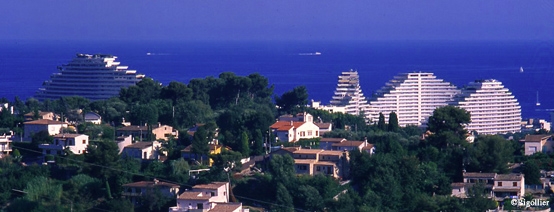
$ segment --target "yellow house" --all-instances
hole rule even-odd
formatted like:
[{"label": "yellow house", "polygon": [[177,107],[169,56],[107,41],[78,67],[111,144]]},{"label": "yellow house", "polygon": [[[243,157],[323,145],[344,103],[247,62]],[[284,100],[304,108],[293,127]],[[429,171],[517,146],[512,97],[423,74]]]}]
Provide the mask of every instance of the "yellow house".
[{"label": "yellow house", "polygon": [[[195,153],[192,152],[192,145],[190,145],[185,148],[186,149],[181,150],[181,154],[184,159],[189,160],[195,159],[199,158],[204,161],[208,161],[209,159],[209,164],[207,164],[211,167],[212,166],[214,162],[213,159],[209,158],[208,155],[202,155],[201,157],[197,157]],[[209,155],[214,155],[221,154],[223,147],[223,145],[209,144]]]}]

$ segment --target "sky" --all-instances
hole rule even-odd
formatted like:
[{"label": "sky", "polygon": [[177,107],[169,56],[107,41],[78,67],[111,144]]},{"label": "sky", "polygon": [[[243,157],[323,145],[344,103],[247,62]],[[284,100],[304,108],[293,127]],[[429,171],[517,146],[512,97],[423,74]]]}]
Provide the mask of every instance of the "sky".
[{"label": "sky", "polygon": [[552,40],[554,36],[554,0],[490,0],[486,1],[478,0],[392,0],[380,1],[282,0],[275,1],[263,0],[250,1],[170,0],[151,1],[141,0],[105,0],[83,1],[67,0],[45,1],[19,0],[0,0],[0,40],[169,40],[195,41],[200,40]]}]

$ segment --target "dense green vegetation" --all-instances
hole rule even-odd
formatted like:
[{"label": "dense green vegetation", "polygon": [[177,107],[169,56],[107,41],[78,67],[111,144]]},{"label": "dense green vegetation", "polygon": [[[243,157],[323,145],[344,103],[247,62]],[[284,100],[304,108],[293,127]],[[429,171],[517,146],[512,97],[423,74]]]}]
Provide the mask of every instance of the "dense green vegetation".
[{"label": "dense green vegetation", "polygon": [[[478,136],[474,144],[466,143],[463,125],[470,120],[469,113],[461,109],[448,106],[437,109],[429,120],[427,130],[415,126],[399,127],[396,113],[381,114],[376,125],[367,125],[363,117],[306,108],[308,92],[304,86],[297,87],[279,96],[274,94],[267,78],[255,73],[244,77],[224,72],[218,78],[193,79],[187,84],[172,81],[167,87],[147,77],[135,86],[121,90],[119,97],[92,102],[80,97],[69,97],[41,102],[31,98],[24,102],[17,98],[11,104],[20,115],[12,115],[3,110],[0,114],[0,129],[10,129],[17,133],[22,133],[23,114],[33,112],[38,119],[38,111],[52,111],[73,123],[80,123],[72,130],[89,135],[91,143],[85,155],[74,155],[67,151],[61,156],[47,156],[56,161],[55,165],[25,165],[21,164],[41,154],[36,147],[40,144],[53,142],[47,132],[35,133],[31,144],[16,144],[12,155],[0,160],[0,207],[7,211],[167,211],[168,206],[175,206],[175,199],[164,197],[160,192],[150,192],[135,205],[121,197],[122,184],[143,180],[159,179],[181,184],[183,189],[195,184],[232,179],[233,197],[247,205],[259,206],[276,211],[480,211],[496,207],[496,203],[484,197],[484,187],[478,186],[471,189],[467,200],[450,197],[451,183],[462,181],[462,171],[509,173],[508,163],[524,161],[523,170],[529,183],[536,183],[540,174],[539,169],[554,170],[554,155],[537,154],[531,157],[521,156],[521,146],[517,141],[522,135],[513,135],[515,141],[499,136]],[[315,121],[332,122],[333,130],[323,136],[346,138],[350,140],[367,140],[376,146],[376,154],[371,155],[357,151],[350,152],[350,183],[342,185],[336,180],[326,176],[296,176],[294,168],[294,160],[289,156],[274,156],[268,163],[256,165],[264,172],[250,176],[232,177],[240,168],[240,158],[265,154],[264,143],[268,141],[274,142],[268,131],[269,126],[282,114],[296,114],[304,111],[313,115]],[[180,138],[163,141],[163,150],[167,152],[167,160],[144,162],[120,156],[113,140],[115,135],[114,126],[120,126],[123,120],[139,125],[170,124],[180,131]],[[209,157],[215,161],[210,171],[190,176],[188,170],[206,168],[204,157],[196,158],[201,164],[191,163],[181,158],[181,150],[191,144],[193,153],[204,155],[209,153],[208,142],[216,138],[231,149]],[[104,125],[82,124],[82,114],[90,110],[102,116]],[[317,147],[320,139],[311,139],[292,144],[306,147]],[[187,129],[196,126],[194,136],[188,136]],[[389,116],[389,123],[385,123],[385,115]],[[4,98],[0,102],[10,102]]]}]

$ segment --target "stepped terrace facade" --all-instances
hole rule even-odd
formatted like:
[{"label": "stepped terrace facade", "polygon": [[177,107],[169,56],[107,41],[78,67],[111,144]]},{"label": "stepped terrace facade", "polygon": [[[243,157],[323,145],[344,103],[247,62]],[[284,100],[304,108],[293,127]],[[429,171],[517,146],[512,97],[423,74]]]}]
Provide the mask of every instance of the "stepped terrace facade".
[{"label": "stepped terrace facade", "polygon": [[330,103],[331,107],[344,107],[344,112],[348,114],[357,115],[363,114],[367,113],[368,106],[367,101],[363,94],[359,81],[359,76],[357,71],[351,70],[350,71],[342,72],[338,79],[338,83],[334,94]]},{"label": "stepped terrace facade", "polygon": [[58,67],[59,72],[51,75],[51,79],[43,83],[43,88],[39,89],[35,96],[38,100],[53,99],[57,99],[66,96],[81,96],[91,100],[104,100],[119,95],[120,88],[128,87],[137,83],[145,76],[141,74],[137,74],[136,70],[128,70],[128,66],[120,66],[120,62],[114,61],[118,58],[116,56],[99,54],[92,55],[88,54],[77,54],[77,57],[67,64]]},{"label": "stepped terrace facade", "polygon": [[492,79],[486,80],[477,80],[471,83],[463,89],[461,94],[455,97],[451,104],[467,110],[471,115],[471,121],[466,128],[470,132],[474,131],[480,134],[499,134],[512,133],[521,131],[521,108],[517,100],[508,89],[504,87],[500,81]]},{"label": "stepped terrace facade", "polygon": [[438,78],[432,73],[404,73],[396,76],[383,87],[375,93],[372,99],[369,103],[369,117],[370,121],[376,123],[379,117],[379,113],[383,113],[388,124],[389,113],[394,112],[397,114],[399,125],[403,127],[408,125],[425,126],[428,118],[432,115],[433,111],[438,107],[447,105],[452,100],[454,96],[460,93],[459,89],[450,83]]}]

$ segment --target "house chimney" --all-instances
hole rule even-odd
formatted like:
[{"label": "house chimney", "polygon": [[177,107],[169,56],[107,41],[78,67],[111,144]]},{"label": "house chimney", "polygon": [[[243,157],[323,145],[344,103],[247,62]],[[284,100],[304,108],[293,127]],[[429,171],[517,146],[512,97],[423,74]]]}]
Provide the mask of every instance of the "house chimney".
[{"label": "house chimney", "polygon": [[290,121],[290,126],[293,126],[293,120]]}]

